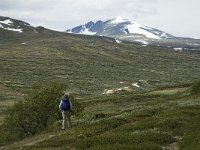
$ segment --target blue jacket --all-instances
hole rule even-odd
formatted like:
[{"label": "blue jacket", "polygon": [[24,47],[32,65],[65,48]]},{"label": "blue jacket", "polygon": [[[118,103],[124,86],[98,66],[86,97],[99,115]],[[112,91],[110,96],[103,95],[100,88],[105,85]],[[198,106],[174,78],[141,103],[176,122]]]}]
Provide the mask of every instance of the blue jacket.
[{"label": "blue jacket", "polygon": [[69,109],[66,110],[72,110],[72,104],[69,98],[65,96],[63,99],[62,98],[59,105],[59,109],[62,111],[66,111],[62,108],[62,104],[68,102],[69,102]]}]

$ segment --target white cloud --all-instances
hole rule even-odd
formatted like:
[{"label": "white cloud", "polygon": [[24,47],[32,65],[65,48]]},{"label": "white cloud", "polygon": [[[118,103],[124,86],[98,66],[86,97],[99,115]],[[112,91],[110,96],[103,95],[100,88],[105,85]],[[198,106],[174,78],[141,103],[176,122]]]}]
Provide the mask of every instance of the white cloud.
[{"label": "white cloud", "polygon": [[92,20],[96,21],[100,19],[104,20],[112,18],[116,16],[120,16],[145,25],[154,27],[179,36],[200,37],[200,21],[198,21],[198,16],[200,13],[200,9],[198,8],[200,4],[198,0],[156,0],[90,0],[27,0],[1,0],[0,9],[0,15],[12,17],[18,19],[25,21],[33,25],[37,26],[41,25],[49,28],[59,30],[63,30],[86,22]]}]

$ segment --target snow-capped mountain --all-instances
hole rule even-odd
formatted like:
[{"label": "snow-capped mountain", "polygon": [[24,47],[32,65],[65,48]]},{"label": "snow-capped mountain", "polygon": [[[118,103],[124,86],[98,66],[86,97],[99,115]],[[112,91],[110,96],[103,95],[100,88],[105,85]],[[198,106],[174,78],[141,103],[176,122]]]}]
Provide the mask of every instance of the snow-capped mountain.
[{"label": "snow-capped mountain", "polygon": [[172,35],[157,29],[153,28],[131,21],[124,19],[120,17],[116,17],[116,18],[109,20],[108,20],[104,22],[100,20],[96,22],[91,21],[83,25],[81,25],[71,29],[69,29],[65,32],[71,33],[80,34],[97,35],[102,36],[114,37],[124,35],[131,35],[132,37],[137,36],[139,35],[144,36],[147,38],[154,39],[158,39],[173,38],[174,36]]},{"label": "snow-capped mountain", "polygon": [[182,49],[183,50],[195,50],[200,48],[200,40],[198,39],[186,38],[180,37],[176,37],[170,34],[155,28],[154,28],[139,24],[139,23],[124,19],[120,17],[116,17],[116,18],[105,21],[100,20],[96,22],[91,21],[83,25],[80,25],[71,29],[66,30],[66,32],[70,33],[79,34],[94,35],[99,36],[104,36],[114,38],[117,43],[120,43],[124,41],[132,42],[137,43],[143,46],[149,45],[178,50]]},{"label": "snow-capped mountain", "polygon": [[96,22],[95,23],[91,21],[85,24],[86,25],[81,25],[68,30],[66,32],[78,34],[82,34],[93,35],[97,34],[97,32],[98,32],[103,28],[104,24],[104,22],[103,22],[100,20]]},{"label": "snow-capped mountain", "polygon": [[0,16],[0,38],[7,35],[23,35],[43,33],[47,33],[52,34],[57,33],[57,31],[51,30],[44,27],[40,26],[35,27],[26,22],[19,20],[8,17]]},{"label": "snow-capped mountain", "polygon": [[8,17],[4,17],[0,16],[0,29],[5,30],[12,31],[16,32],[21,33],[23,32],[24,28],[29,26],[31,25],[27,23],[22,21],[13,19]]},{"label": "snow-capped mountain", "polygon": [[[100,20],[96,22],[91,21],[83,25],[78,26],[74,28],[67,30],[68,33],[83,34],[93,35],[100,36],[111,37],[114,42],[120,43],[126,41],[136,43],[142,45],[140,46],[145,46],[149,45],[173,49],[177,51],[186,50],[200,50],[200,40],[198,39],[176,37],[160,30],[142,25],[139,24],[120,17],[115,18],[110,20],[104,21],[104,22]],[[66,34],[66,32],[63,33],[52,30],[46,28],[41,26],[35,27],[30,25],[30,24],[23,21],[7,17],[0,16],[0,39],[9,38],[14,36],[18,36],[18,37],[22,36],[37,35],[35,34],[41,35],[46,34],[51,35],[55,35]],[[82,37],[84,36],[79,36]]]}]

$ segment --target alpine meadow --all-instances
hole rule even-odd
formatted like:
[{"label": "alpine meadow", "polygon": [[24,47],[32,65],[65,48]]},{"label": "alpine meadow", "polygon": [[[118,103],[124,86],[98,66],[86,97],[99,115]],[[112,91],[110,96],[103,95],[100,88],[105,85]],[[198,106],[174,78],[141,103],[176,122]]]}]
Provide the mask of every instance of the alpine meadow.
[{"label": "alpine meadow", "polygon": [[[148,45],[120,38],[116,39],[117,35],[108,37],[95,35],[85,35],[54,31],[41,26],[34,27],[25,22],[6,17],[0,17],[0,129],[0,149],[7,150],[33,150],[37,149],[41,150],[45,149],[60,150],[101,150],[200,150],[200,51],[198,46],[186,48],[178,49],[166,46],[168,43],[163,38],[161,43],[165,43],[165,46]],[[61,130],[62,116],[58,108],[59,102],[64,93],[62,92],[68,92],[73,103],[72,128],[65,131]],[[178,39],[187,40],[200,43],[197,39]],[[173,41],[173,37],[167,40]]]}]

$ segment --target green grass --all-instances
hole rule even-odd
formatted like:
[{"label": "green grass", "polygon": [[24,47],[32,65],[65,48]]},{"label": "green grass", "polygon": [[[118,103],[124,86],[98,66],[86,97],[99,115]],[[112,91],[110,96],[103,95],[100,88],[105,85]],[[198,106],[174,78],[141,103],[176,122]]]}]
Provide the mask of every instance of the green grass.
[{"label": "green grass", "polygon": [[[78,116],[73,116],[73,121],[74,127],[66,132],[58,131],[58,128],[51,128],[45,132],[50,135],[56,135],[30,145],[25,145],[31,143],[31,140],[26,143],[7,146],[8,149],[18,149],[17,146],[21,149],[91,149],[97,150],[104,149],[102,150],[117,149],[134,149],[143,150],[150,149],[154,150],[169,149],[173,145],[181,150],[199,150],[199,135],[200,131],[199,127],[200,121],[200,94],[192,95],[187,91],[180,93],[166,95],[164,90],[164,94],[161,93],[152,95],[151,93],[137,94],[132,93],[114,95],[112,96],[99,98],[97,97],[85,99],[85,111]],[[92,109],[88,110],[87,107],[103,104],[109,103],[112,102],[115,109],[109,112],[105,106],[105,113],[101,112],[103,108],[94,110]],[[184,100],[191,101],[183,105]],[[32,142],[37,141],[33,138]],[[40,139],[38,134],[36,138]],[[196,103],[193,103],[194,99]]]},{"label": "green grass", "polygon": [[[129,43],[123,44],[117,44],[112,39],[97,37],[81,36],[50,32],[38,33],[38,34],[29,32],[12,37],[8,37],[0,41],[0,50],[1,72],[0,79],[2,86],[25,93],[32,83],[44,80],[48,80],[57,78],[71,81],[71,90],[80,94],[91,95],[102,94],[104,89],[112,89],[127,86],[131,86],[132,83],[142,80],[141,84],[145,90],[157,86],[175,85],[184,83],[189,83],[193,80],[198,78],[199,74],[199,64],[200,60],[198,53],[186,52],[181,53],[152,47],[142,47],[138,45]],[[125,84],[120,84],[119,81],[125,81]],[[27,43],[27,45],[22,45],[23,41]]]},{"label": "green grass", "polygon": [[[200,74],[200,61],[199,52],[186,51],[181,53],[170,50],[162,49],[149,46],[145,47],[130,43],[117,44],[112,39],[101,37],[94,37],[79,35],[73,35],[49,31],[41,28],[27,28],[27,33],[18,34],[6,33],[0,30],[2,37],[0,41],[0,67],[1,71],[0,78],[0,122],[5,114],[4,109],[9,105],[16,101],[23,99],[23,94],[27,93],[33,83],[55,79],[60,79],[69,82],[69,91],[77,94],[85,108],[83,112],[77,116],[73,116],[73,121],[74,127],[65,133],[59,130],[57,125],[50,127],[45,131],[45,135],[40,134],[15,144],[8,145],[3,148],[7,149],[90,149],[94,150],[103,149],[116,149],[160,150],[169,147],[173,143],[177,144],[180,150],[200,149],[199,144],[199,137],[200,111],[199,107],[200,103],[200,94],[191,95],[189,86],[192,81],[198,79]],[[104,89],[116,89],[129,86],[131,92],[122,91],[109,95],[102,95]],[[140,88],[133,87],[132,84],[136,82],[139,84]],[[40,31],[39,33],[31,32],[34,30]],[[28,43],[25,45],[21,44],[24,42]]]}]

